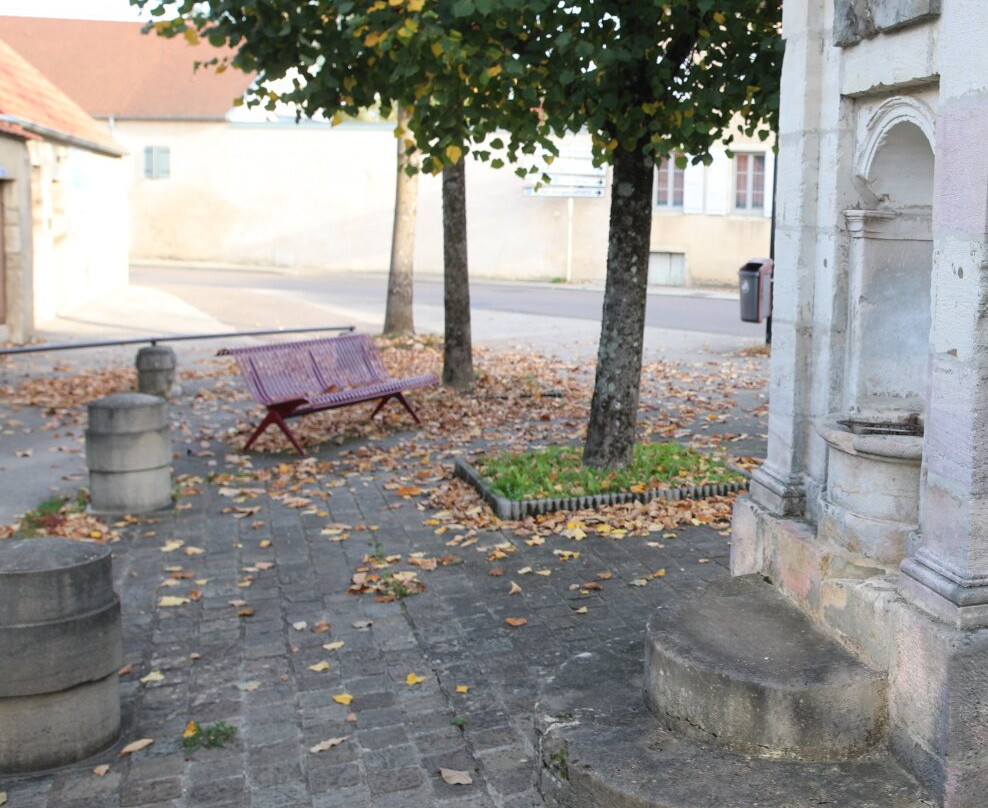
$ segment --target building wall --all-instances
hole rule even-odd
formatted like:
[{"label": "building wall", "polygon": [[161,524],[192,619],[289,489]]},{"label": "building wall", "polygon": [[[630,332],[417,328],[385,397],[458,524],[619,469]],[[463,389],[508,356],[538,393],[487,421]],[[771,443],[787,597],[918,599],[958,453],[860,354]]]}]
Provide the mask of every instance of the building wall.
[{"label": "building wall", "polygon": [[32,178],[33,261],[32,308],[34,323],[41,323],[77,307],[89,299],[111,294],[128,283],[129,212],[125,166],[120,159],[44,141],[28,141]]},{"label": "building wall", "polygon": [[[395,141],[389,124],[358,124],[342,126],[208,122],[117,121],[112,125],[113,136],[130,150],[129,171],[134,215],[130,257],[338,270],[385,271],[389,261],[394,191]],[[473,161],[468,166],[468,236],[472,274],[500,278],[599,280],[604,278],[607,244],[608,199],[525,196],[526,182],[508,168],[497,170]],[[705,193],[700,209],[689,213],[656,211],[652,238],[654,250],[686,253],[687,279],[697,283],[736,283],[736,268],[748,258],[768,252],[769,220],[765,215],[734,215],[730,209],[730,163],[722,156],[720,168],[690,167]],[[424,273],[442,272],[441,184],[438,177],[421,176],[415,270]],[[145,147],[169,148],[169,177],[160,179],[145,178]],[[567,241],[571,234],[571,264],[567,266]]]},{"label": "building wall", "polygon": [[0,237],[0,280],[4,285],[4,310],[0,319],[0,341],[24,342],[33,334],[33,287],[32,280],[33,242],[31,224],[31,166],[28,151],[24,141],[19,138],[0,135],[0,198],[2,222],[2,233]]}]

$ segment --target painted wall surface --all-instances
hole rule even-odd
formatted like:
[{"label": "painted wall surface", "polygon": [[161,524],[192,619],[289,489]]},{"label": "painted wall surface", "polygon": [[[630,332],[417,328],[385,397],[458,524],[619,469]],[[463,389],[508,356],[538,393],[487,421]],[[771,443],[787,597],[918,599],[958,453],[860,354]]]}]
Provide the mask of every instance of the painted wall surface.
[{"label": "painted wall surface", "polygon": [[[131,192],[134,213],[131,258],[386,272],[389,258],[394,189],[395,143],[390,125],[368,124],[343,126],[201,122],[117,121],[112,126],[112,135],[129,149]],[[472,162],[468,166],[468,236],[472,275],[499,278],[601,280],[605,275],[609,199],[579,198],[572,201],[572,223],[567,199],[524,195],[527,182],[510,171]],[[734,215],[730,208],[732,175],[729,160],[721,155],[719,166],[689,168],[701,185],[700,209],[688,213],[656,210],[652,241],[655,252],[686,253],[687,281],[736,284],[736,270],[745,260],[768,252],[770,208],[761,215]],[[425,274],[442,272],[441,184],[438,177],[421,177],[415,269]],[[169,148],[169,178],[145,179],[144,151],[149,145]],[[766,145],[754,142],[745,146],[764,153]],[[567,239],[571,238],[572,260],[567,266]]]},{"label": "painted wall surface", "polygon": [[0,326],[0,341],[22,342],[30,338],[33,331],[33,291],[31,270],[33,258],[31,178],[32,172],[27,147],[22,139],[0,135],[0,199],[2,203],[2,237],[0,272],[0,280],[4,285],[4,303],[3,322]]},{"label": "painted wall surface", "polygon": [[32,267],[33,321],[40,323],[79,306],[87,300],[110,294],[126,285],[128,277],[129,216],[126,166],[121,159],[43,141],[28,141],[32,179],[33,263]]}]

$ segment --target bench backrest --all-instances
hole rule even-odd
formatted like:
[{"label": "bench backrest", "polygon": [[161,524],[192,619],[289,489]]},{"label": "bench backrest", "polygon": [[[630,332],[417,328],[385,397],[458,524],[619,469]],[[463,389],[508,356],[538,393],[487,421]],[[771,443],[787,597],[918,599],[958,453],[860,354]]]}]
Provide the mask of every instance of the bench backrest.
[{"label": "bench backrest", "polygon": [[246,385],[256,400],[266,405],[302,399],[322,393],[364,386],[391,379],[376,347],[368,335],[361,334],[232,349],[224,351],[235,358]]}]

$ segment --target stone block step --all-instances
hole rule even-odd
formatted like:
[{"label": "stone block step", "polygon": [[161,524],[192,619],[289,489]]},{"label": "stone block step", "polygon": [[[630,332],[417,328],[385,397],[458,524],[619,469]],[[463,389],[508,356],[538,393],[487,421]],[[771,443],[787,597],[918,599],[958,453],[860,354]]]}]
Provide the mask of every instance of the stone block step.
[{"label": "stone block step", "polygon": [[848,759],[861,755],[883,738],[885,718],[885,674],[869,667],[812,624],[811,620],[773,587],[754,575],[714,583],[697,595],[654,612],[647,632],[645,698],[650,710],[671,730],[748,754],[808,760]]},{"label": "stone block step", "polygon": [[818,808],[829,805],[844,808],[928,808],[933,803],[914,780],[884,751],[874,749],[869,755],[852,761],[820,762],[750,756],[669,731],[646,709],[642,699],[643,675],[640,644],[611,645],[573,658],[542,685],[536,715],[539,750],[539,788],[548,806],[557,808]]}]

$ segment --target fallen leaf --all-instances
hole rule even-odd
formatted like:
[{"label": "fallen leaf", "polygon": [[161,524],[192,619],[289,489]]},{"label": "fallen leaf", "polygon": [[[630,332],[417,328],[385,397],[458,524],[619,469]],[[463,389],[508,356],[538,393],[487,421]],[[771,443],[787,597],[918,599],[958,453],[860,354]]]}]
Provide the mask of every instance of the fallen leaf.
[{"label": "fallen leaf", "polygon": [[588,606],[584,606],[574,610],[575,615],[576,614],[587,614],[588,612]]},{"label": "fallen leaf", "polygon": [[444,782],[451,785],[469,785],[473,783],[472,778],[469,773],[465,771],[453,770],[440,767],[439,771]]},{"label": "fallen leaf", "polygon": [[255,692],[261,685],[261,681],[253,681],[245,682],[237,685],[238,689],[244,692]]},{"label": "fallen leaf", "polygon": [[344,646],[344,641],[339,640],[329,643],[323,644],[323,649],[330,651],[334,651]]},{"label": "fallen leaf", "polygon": [[513,627],[520,627],[525,625],[528,623],[527,619],[523,618],[507,617],[509,618],[505,618],[505,622],[509,625]]},{"label": "fallen leaf", "polygon": [[125,746],[118,752],[118,756],[124,756],[132,754],[149,746],[155,742],[154,739],[144,738],[133,742]]},{"label": "fallen leaf", "polygon": [[186,555],[191,556],[203,555],[206,551],[202,548],[192,546],[188,546],[183,551]]},{"label": "fallen leaf", "polygon": [[353,701],[353,695],[346,693],[341,694],[337,694],[332,697],[334,702],[347,706]]},{"label": "fallen leaf", "polygon": [[158,605],[162,607],[175,607],[184,605],[190,603],[190,599],[186,597],[170,596],[163,596],[158,600]]},{"label": "fallen leaf", "polygon": [[357,621],[352,624],[352,628],[359,630],[366,630],[370,629],[374,622],[370,620],[364,620],[362,621]]},{"label": "fallen leaf", "polygon": [[640,578],[629,581],[629,585],[639,587],[643,587],[647,585],[648,581],[644,578]]},{"label": "fallen leaf", "polygon": [[182,738],[185,739],[193,737],[200,732],[199,725],[194,720],[190,720],[187,724],[185,730],[183,731]]},{"label": "fallen leaf", "polygon": [[345,721],[349,723],[353,723],[357,722],[358,718],[357,714],[355,712],[351,712],[346,715]]},{"label": "fallen leaf", "polygon": [[275,566],[273,562],[259,561],[254,564],[254,567],[259,570],[264,571],[272,569]]},{"label": "fallen leaf", "polygon": [[7,803],[8,796],[6,791],[0,791],[0,806],[1,806]]},{"label": "fallen leaf", "polygon": [[547,577],[552,575],[552,570],[548,569],[543,569],[539,570],[535,570],[535,574],[543,577]]},{"label": "fallen leaf", "polygon": [[406,677],[405,681],[406,685],[411,686],[419,684],[425,681],[425,677],[418,675],[414,673],[409,673]]},{"label": "fallen leaf", "polygon": [[611,571],[603,571],[605,572],[598,573],[596,577],[601,580],[608,580],[612,578],[613,574]]},{"label": "fallen leaf", "polygon": [[552,551],[562,561],[574,560],[580,558],[580,551],[557,550]]},{"label": "fallen leaf", "polygon": [[253,607],[248,606],[238,609],[237,616],[242,617],[250,617],[254,615],[255,611]]},{"label": "fallen leaf", "polygon": [[171,553],[185,545],[183,540],[171,539],[166,541],[164,545],[159,549],[163,553]]},{"label": "fallen leaf", "polygon": [[128,663],[121,667],[118,671],[118,676],[125,676],[133,673],[134,667],[132,663]]},{"label": "fallen leaf", "polygon": [[317,744],[309,748],[309,752],[314,754],[326,751],[347,741],[352,736],[345,736],[328,739]]},{"label": "fallen leaf", "polygon": [[[99,777],[105,776],[110,770],[110,766],[107,764],[102,764],[95,767],[92,771],[93,774]],[[2,800],[0,800],[0,804],[2,804]],[[0,796],[4,796],[1,793]]]},{"label": "fallen leaf", "polygon": [[307,626],[307,621],[300,621],[292,623],[292,628],[297,631],[303,631]]},{"label": "fallen leaf", "polygon": [[[268,548],[272,546],[272,541],[267,539],[263,539],[258,542],[258,546],[261,548]],[[251,528],[257,529],[263,526],[263,523],[252,523]]]},{"label": "fallen leaf", "polygon": [[512,580],[508,595],[513,595],[518,594],[523,592],[523,588],[513,581]]},{"label": "fallen leaf", "polygon": [[146,684],[163,681],[165,677],[159,670],[154,670],[139,679],[140,682]]},{"label": "fallen leaf", "polygon": [[489,570],[488,575],[492,577],[500,577],[504,576],[505,572],[503,568],[497,567]]},{"label": "fallen leaf", "polygon": [[532,567],[528,566],[522,568],[517,571],[519,575],[523,575],[532,573],[533,571]]},{"label": "fallen leaf", "polygon": [[242,600],[238,599],[228,601],[229,605],[236,607],[242,607],[247,605],[247,601]]},{"label": "fallen leaf", "polygon": [[331,630],[332,626],[328,621],[324,620],[320,620],[314,624],[310,629],[312,633],[316,634],[325,633]]},{"label": "fallen leaf", "polygon": [[469,692],[470,686],[466,685],[457,685],[455,688],[455,692],[461,694],[465,694]]},{"label": "fallen leaf", "polygon": [[660,578],[665,577],[667,571],[663,568],[656,571],[652,574],[651,578]]},{"label": "fallen leaf", "polygon": [[308,666],[308,669],[315,672],[324,672],[330,670],[330,664],[325,660],[318,663]]}]

